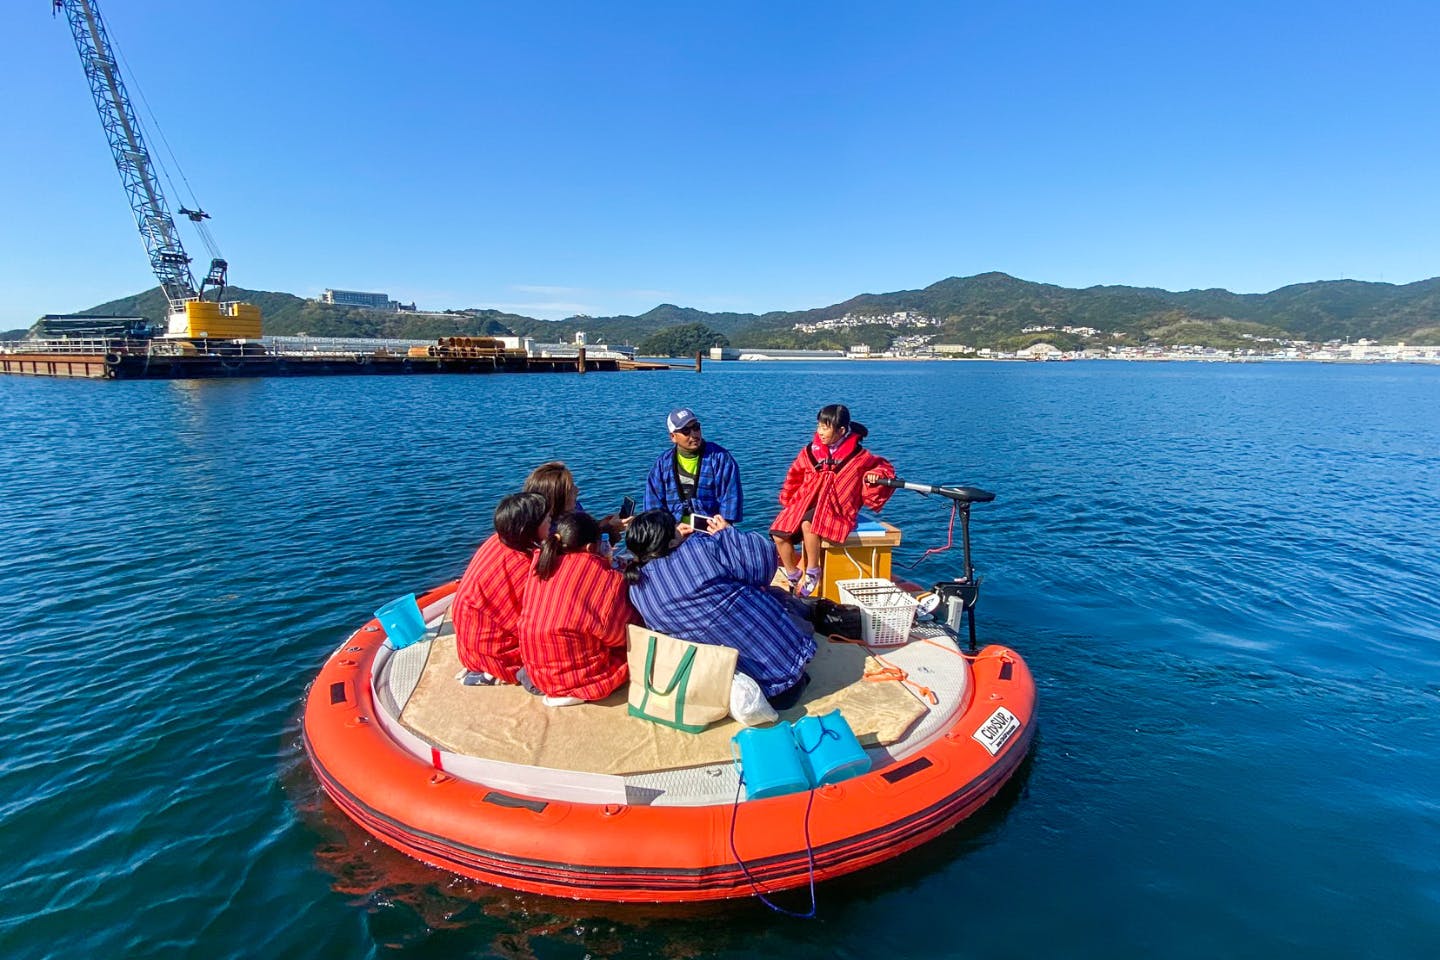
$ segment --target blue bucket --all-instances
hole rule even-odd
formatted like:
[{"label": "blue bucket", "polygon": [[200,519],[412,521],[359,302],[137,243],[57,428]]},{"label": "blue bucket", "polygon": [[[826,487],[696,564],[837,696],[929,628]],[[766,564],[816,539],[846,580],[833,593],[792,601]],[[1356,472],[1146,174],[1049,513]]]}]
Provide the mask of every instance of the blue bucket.
[{"label": "blue bucket", "polygon": [[868,772],[871,761],[840,711],[834,710],[819,716],[806,716],[795,722],[794,737],[811,782],[816,787],[841,781]]},{"label": "blue bucket", "polygon": [[808,790],[810,785],[789,722],[781,722],[769,728],[744,728],[732,738],[732,748],[738,745],[740,766],[748,801]]},{"label": "blue bucket", "polygon": [[414,595],[406,595],[384,605],[374,614],[386,632],[390,646],[395,649],[400,649],[421,639],[425,632],[426,626]]}]

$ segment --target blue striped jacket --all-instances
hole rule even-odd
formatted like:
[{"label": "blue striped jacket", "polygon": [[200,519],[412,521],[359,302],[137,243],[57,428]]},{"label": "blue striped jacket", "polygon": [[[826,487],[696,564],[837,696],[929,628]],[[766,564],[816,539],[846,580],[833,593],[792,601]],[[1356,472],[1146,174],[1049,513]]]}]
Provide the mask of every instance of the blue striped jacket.
[{"label": "blue striped jacket", "polygon": [[733,457],[724,447],[706,439],[701,455],[696,496],[689,501],[680,499],[675,470],[675,448],[671,447],[657,459],[648,476],[643,510],[661,509],[672,513],[678,521],[684,514],[697,512],[707,516],[719,514],[732,523],[737,523],[743,519],[743,494],[739,469]]},{"label": "blue striped jacket", "polygon": [[738,669],[755,679],[766,696],[772,696],[794,685],[817,650],[812,632],[801,630],[790,618],[769,585],[779,562],[771,539],[761,534],[728,528],[716,534],[694,533],[669,554],[646,563],[641,569],[639,582],[630,587],[630,599],[650,628],[692,642],[725,645],[739,650]]}]

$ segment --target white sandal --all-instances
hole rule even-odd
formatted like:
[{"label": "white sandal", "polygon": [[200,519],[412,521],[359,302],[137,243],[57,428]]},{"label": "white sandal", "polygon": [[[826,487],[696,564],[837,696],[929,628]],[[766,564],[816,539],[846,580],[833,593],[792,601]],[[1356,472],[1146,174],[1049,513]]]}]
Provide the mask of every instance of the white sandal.
[{"label": "white sandal", "polygon": [[555,696],[545,695],[542,702],[548,707],[563,707],[581,704],[587,702],[581,698],[570,696]]}]

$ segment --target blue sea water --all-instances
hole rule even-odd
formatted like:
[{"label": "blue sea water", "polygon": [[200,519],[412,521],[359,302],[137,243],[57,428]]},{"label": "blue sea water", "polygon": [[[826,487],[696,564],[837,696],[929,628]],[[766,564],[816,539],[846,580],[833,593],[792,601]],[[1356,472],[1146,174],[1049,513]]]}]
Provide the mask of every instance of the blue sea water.
[{"label": "blue sea water", "polygon": [[[1086,364],[711,364],[705,372],[132,383],[0,379],[0,957],[981,957],[1434,957],[1440,947],[1440,368],[1410,366]],[[750,529],[764,529],[784,467],[808,436],[816,408],[843,400],[871,429],[871,444],[911,480],[976,483],[999,494],[973,517],[982,637],[1020,650],[1038,679],[1042,727],[1030,763],[990,808],[931,847],[821,888],[818,921],[786,920],[752,901],[693,908],[586,905],[495,890],[415,864],[352,828],[321,794],[300,746],[298,719],[306,685],[338,641],[387,599],[455,577],[487,531],[492,505],[542,459],[568,460],[593,511],[640,493],[647,465],[664,446],[663,412],[683,401],[743,465]],[[944,505],[900,491],[884,514],[903,528],[902,563],[945,541]],[[956,575],[959,550],[930,558],[910,574],[919,581]]]}]

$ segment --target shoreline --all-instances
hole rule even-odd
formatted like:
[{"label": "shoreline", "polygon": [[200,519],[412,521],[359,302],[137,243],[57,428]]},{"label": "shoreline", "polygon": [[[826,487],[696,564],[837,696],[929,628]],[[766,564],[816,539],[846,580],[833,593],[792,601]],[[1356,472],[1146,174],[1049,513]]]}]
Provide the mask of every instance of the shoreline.
[{"label": "shoreline", "polygon": [[1201,363],[1310,363],[1367,365],[1398,363],[1424,365],[1440,365],[1440,348],[1435,348],[1436,355],[1395,357],[1279,356],[1199,356],[1182,354],[1088,357],[1031,358],[1012,356],[980,357],[896,356],[841,357],[748,357],[743,360],[727,360],[710,359],[709,363],[775,363],[824,362],[828,363],[921,362],[1033,363],[1050,364],[1080,362]]}]

